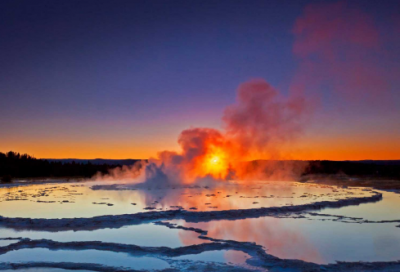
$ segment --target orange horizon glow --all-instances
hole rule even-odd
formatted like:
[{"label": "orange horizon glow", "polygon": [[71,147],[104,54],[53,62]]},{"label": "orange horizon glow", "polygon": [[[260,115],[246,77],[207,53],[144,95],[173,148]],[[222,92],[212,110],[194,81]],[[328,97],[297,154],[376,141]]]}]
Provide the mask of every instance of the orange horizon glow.
[{"label": "orange horizon glow", "polygon": [[[37,158],[46,159],[96,159],[100,158],[107,159],[147,159],[156,157],[159,150],[167,149],[179,151],[179,147],[175,144],[168,145],[162,142],[150,143],[140,146],[129,144],[125,142],[117,143],[94,143],[78,142],[80,143],[66,142],[60,144],[56,142],[45,142],[27,143],[22,141],[18,142],[6,142],[2,141],[0,144],[0,152],[5,153],[11,151],[18,152],[22,154],[26,153]],[[400,160],[400,143],[394,139],[383,139],[372,141],[362,141],[355,139],[340,140],[336,139],[316,139],[299,142],[295,149],[290,152],[290,156],[285,157],[282,159],[299,160],[330,160],[334,161],[353,160]],[[210,155],[205,167],[212,171],[213,168],[219,168],[223,162],[223,155]],[[249,158],[248,160],[259,159],[263,157]]]},{"label": "orange horizon glow", "polygon": [[[91,19],[84,13],[73,17],[59,27],[57,16],[37,16],[29,20],[30,28],[22,27],[19,35],[9,35],[3,44],[4,66],[7,72],[0,83],[0,153],[12,151],[42,159],[159,159],[163,167],[169,162],[171,176],[205,177],[209,175],[220,180],[232,176],[230,170],[239,168],[241,162],[256,160],[329,160],[333,161],[386,160],[400,160],[400,94],[399,90],[400,74],[398,29],[400,25],[397,16],[381,16],[394,12],[385,5],[376,10],[343,1],[326,1],[330,3],[306,3],[290,6],[291,11],[272,17],[274,9],[259,9],[266,14],[254,14],[259,4],[246,5],[238,21],[233,11],[221,18],[218,12],[205,13],[211,20],[196,20],[205,16],[193,16],[187,26],[155,16],[157,20],[147,23],[149,16],[128,16],[126,20],[102,20],[94,13]],[[16,22],[25,24],[25,11],[8,13],[4,29],[12,30]],[[118,18],[127,11],[126,7],[116,7],[107,11],[112,18]],[[108,30],[102,40],[93,34],[104,28]],[[55,40],[47,48],[42,47],[43,37]],[[59,37],[65,36],[76,42],[65,45]],[[85,28],[79,28],[88,18],[96,21]],[[141,9],[133,4],[131,12],[142,14]],[[149,8],[156,16],[162,9]],[[216,39],[219,32],[230,34]],[[15,11],[26,7],[16,4]],[[200,8],[198,15],[209,9]],[[70,33],[70,28],[83,30]],[[172,32],[170,36],[166,35],[164,29]],[[181,132],[191,132],[181,138]],[[247,174],[246,169],[237,176]],[[216,32],[203,29],[218,29]]]}]

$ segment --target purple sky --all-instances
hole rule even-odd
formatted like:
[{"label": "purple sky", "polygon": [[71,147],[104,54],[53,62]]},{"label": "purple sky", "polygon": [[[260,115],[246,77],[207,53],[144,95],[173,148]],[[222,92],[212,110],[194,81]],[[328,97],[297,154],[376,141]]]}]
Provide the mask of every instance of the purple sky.
[{"label": "purple sky", "polygon": [[[263,78],[286,95],[300,73],[304,61],[292,51],[297,38],[293,31],[297,19],[305,14],[305,8],[311,4],[328,5],[337,1],[238,1],[234,0],[170,1],[112,1],[92,0],[44,1],[2,0],[0,7],[0,152],[12,150],[41,157],[118,158],[145,158],[156,155],[157,150],[177,148],[176,139],[181,130],[191,126],[206,126],[220,128],[220,118],[225,107],[234,102],[236,89],[240,83],[255,78]],[[376,56],[360,57],[373,67],[382,67],[386,84],[385,91],[360,89],[349,97],[333,88],[340,88],[328,81],[322,84],[308,84],[306,90],[307,96],[318,100],[315,113],[299,145],[302,151],[294,157],[309,159],[400,159],[400,100],[398,75],[400,59],[400,1],[359,1],[347,2],[348,9],[338,11],[356,10],[369,16],[379,35],[380,49]],[[330,63],[322,60],[320,69],[328,68]],[[341,82],[341,75],[332,79]],[[346,28],[347,21],[338,27]],[[306,151],[308,145],[313,151]]]}]

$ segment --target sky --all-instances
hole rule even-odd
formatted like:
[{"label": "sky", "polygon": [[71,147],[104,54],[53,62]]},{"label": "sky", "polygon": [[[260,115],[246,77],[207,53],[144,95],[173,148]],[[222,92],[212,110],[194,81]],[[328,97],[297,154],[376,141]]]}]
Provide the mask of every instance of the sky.
[{"label": "sky", "polygon": [[253,79],[264,79],[284,96],[293,93],[302,93],[311,103],[312,113],[291,150],[291,159],[361,160],[366,159],[387,160],[400,158],[400,3],[396,0],[309,1],[215,0],[190,1],[184,0],[155,1],[54,0],[2,0],[0,7],[0,152],[13,151],[30,154],[39,158],[107,158],[114,159],[155,157],[160,150],[178,150],[177,137],[182,130],[192,127],[208,127],[220,129],[223,125],[221,118],[226,107],[235,102],[238,85]]}]

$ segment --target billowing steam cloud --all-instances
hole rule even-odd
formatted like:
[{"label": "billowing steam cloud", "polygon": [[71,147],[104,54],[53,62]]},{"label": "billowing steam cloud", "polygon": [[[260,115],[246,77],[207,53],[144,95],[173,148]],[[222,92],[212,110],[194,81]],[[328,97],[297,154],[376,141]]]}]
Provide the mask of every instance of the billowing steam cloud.
[{"label": "billowing steam cloud", "polygon": [[111,172],[112,178],[140,177],[141,181],[164,183],[190,183],[203,178],[211,178],[223,180],[230,179],[241,179],[272,176],[279,172],[281,179],[283,173],[287,174],[293,167],[287,163],[280,163],[278,168],[276,163],[246,162],[250,160],[259,158],[268,159],[279,159],[286,155],[279,151],[282,145],[296,138],[302,130],[303,122],[309,110],[305,98],[298,96],[291,96],[287,98],[280,95],[277,90],[270,86],[265,80],[259,79],[246,82],[239,86],[236,103],[226,108],[223,116],[224,130],[220,131],[212,128],[192,128],[182,131],[178,138],[178,142],[181,148],[181,152],[163,151],[158,154],[158,158],[151,160],[144,168],[136,166]]},{"label": "billowing steam cloud", "polygon": [[[180,152],[168,151],[160,152],[157,157],[142,167],[118,170],[111,173],[115,177],[138,177],[149,182],[188,183],[201,179],[212,178],[221,180],[234,179],[242,180],[264,178],[290,178],[292,174],[300,174],[303,164],[290,161],[290,144],[301,134],[312,107],[310,96],[314,99],[316,92],[323,90],[342,94],[341,97],[353,97],[359,99],[366,97],[382,97],[382,93],[387,92],[389,87],[385,65],[378,65],[377,59],[381,62],[385,56],[380,33],[373,20],[369,15],[345,2],[313,4],[306,6],[303,14],[297,19],[293,28],[294,39],[293,52],[299,61],[299,69],[291,83],[290,93],[288,97],[283,96],[263,79],[247,81],[239,86],[236,103],[226,108],[222,117],[223,127],[222,131],[210,128],[192,128],[185,130],[179,135],[178,142],[181,148]],[[268,159],[268,161],[252,161],[256,159]]]},{"label": "billowing steam cloud", "polygon": [[266,158],[277,158],[281,144],[294,139],[301,132],[305,115],[309,110],[308,106],[304,97],[300,96],[293,96],[286,98],[280,97],[279,93],[264,80],[254,80],[241,84],[238,90],[237,103],[226,108],[223,118],[225,125],[226,135],[235,147],[235,151],[239,151],[239,156],[247,158],[261,157]]},{"label": "billowing steam cloud", "polygon": [[369,99],[381,96],[389,89],[387,72],[382,64],[385,58],[384,45],[379,31],[372,17],[368,14],[344,1],[334,3],[320,3],[307,5],[303,14],[296,20],[293,30],[295,41],[293,48],[294,55],[299,58],[300,62],[299,70],[293,83],[293,88],[298,88],[309,91],[314,90],[318,92],[330,90],[346,98],[365,98]]},{"label": "billowing steam cloud", "polygon": [[183,131],[180,136],[178,142],[182,148],[182,152],[161,152],[159,156],[160,166],[168,176],[177,180],[190,181],[194,179],[209,176],[220,179],[233,178],[243,178],[247,175],[254,172],[255,168],[244,167],[244,162],[250,159],[261,158],[276,159],[279,155],[279,147],[289,140],[293,140],[302,131],[302,122],[307,111],[305,99],[301,97],[294,97],[284,98],[264,80],[259,79],[243,83],[238,89],[237,102],[226,108],[223,118],[225,128],[223,132],[214,129],[204,128],[194,128]]}]

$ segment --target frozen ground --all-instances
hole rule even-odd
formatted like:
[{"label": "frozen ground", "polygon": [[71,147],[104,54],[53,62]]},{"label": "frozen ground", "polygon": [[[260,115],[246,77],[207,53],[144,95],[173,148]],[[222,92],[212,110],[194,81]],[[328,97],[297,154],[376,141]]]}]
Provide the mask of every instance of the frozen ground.
[{"label": "frozen ground", "polygon": [[400,194],[363,188],[348,188],[329,185],[288,182],[267,182],[244,186],[233,184],[217,184],[213,186],[159,186],[97,183],[93,182],[51,183],[41,184],[18,184],[0,187],[0,271],[47,271],[51,272],[74,271],[288,271],[400,271],[400,215],[397,208],[400,203]]}]

